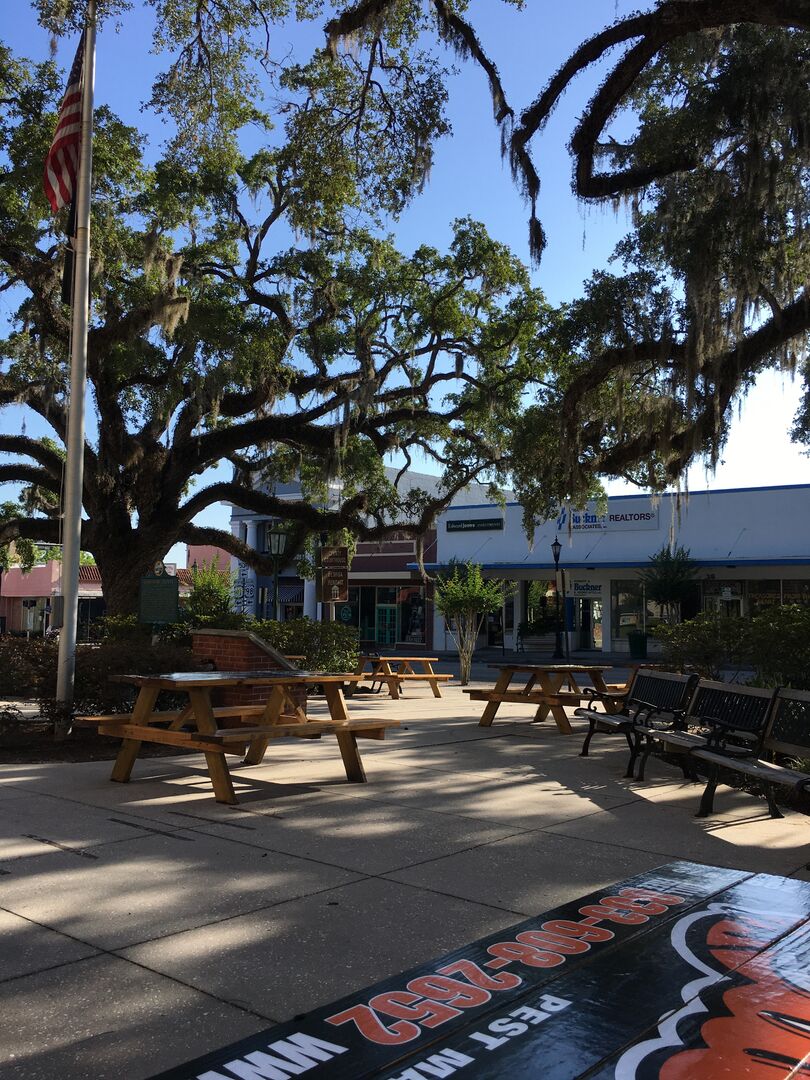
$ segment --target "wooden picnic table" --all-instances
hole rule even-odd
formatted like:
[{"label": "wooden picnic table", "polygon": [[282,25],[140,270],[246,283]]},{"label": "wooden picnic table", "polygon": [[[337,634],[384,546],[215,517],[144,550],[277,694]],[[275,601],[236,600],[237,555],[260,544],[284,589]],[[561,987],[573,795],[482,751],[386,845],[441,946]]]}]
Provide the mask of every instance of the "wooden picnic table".
[{"label": "wooden picnic table", "polygon": [[[550,712],[562,734],[572,734],[572,729],[564,709],[565,705],[578,705],[585,697],[577,677],[584,675],[589,678],[595,690],[603,694],[610,694],[602,673],[611,670],[609,666],[582,664],[556,664],[542,665],[520,664],[488,665],[500,671],[497,681],[491,689],[472,689],[464,691],[474,700],[487,702],[478,726],[490,727],[502,702],[527,703],[536,706],[536,712],[532,722],[543,722]],[[519,689],[510,689],[513,678],[519,675],[526,675],[525,684]]]},{"label": "wooden picnic table", "polygon": [[[411,681],[424,681],[428,682],[435,697],[441,698],[439,682],[451,680],[452,675],[435,673],[432,664],[438,661],[439,657],[364,654],[360,656],[355,673],[362,679],[367,681],[385,683],[392,698],[398,699],[402,690],[403,683]],[[418,665],[419,670],[414,670],[414,665]]]},{"label": "wooden picnic table", "polygon": [[[98,725],[98,733],[123,739],[111,776],[114,781],[127,782],[143,742],[161,743],[203,752],[217,801],[233,804],[237,802],[224,754],[244,755],[244,765],[260,764],[271,739],[286,737],[316,739],[325,734],[335,734],[349,781],[365,782],[366,778],[356,741],[358,737],[384,739],[386,728],[399,725],[397,720],[351,721],[341,687],[358,679],[355,674],[288,671],[266,672],[211,672],[113,676],[114,680],[131,684],[139,690],[132,713],[79,718],[80,722]],[[211,694],[220,688],[267,687],[270,693],[264,704],[214,707]],[[311,719],[292,696],[295,687],[321,686],[329,709],[329,719]],[[154,711],[160,692],[184,693],[189,701],[178,712]]]}]

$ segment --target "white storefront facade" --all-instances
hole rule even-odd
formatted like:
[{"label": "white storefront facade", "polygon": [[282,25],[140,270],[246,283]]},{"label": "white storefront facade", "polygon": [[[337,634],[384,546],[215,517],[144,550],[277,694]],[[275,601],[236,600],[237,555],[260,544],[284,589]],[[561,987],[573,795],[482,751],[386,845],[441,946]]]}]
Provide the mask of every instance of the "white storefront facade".
[{"label": "white storefront facade", "polygon": [[[531,600],[541,594],[556,600],[552,543],[557,536],[561,544],[559,592],[571,649],[610,652],[628,652],[628,636],[634,631],[650,631],[663,614],[647,599],[638,571],[649,565],[649,558],[668,544],[686,547],[699,567],[696,583],[682,611],[685,619],[707,609],[729,614],[751,614],[773,603],[810,603],[810,485],[793,486],[690,492],[688,496],[622,496],[609,499],[605,513],[592,506],[582,513],[563,509],[557,518],[537,525],[530,541],[523,530],[521,505],[512,502],[503,507],[490,503],[452,507],[439,519],[436,566],[446,565],[453,559],[481,563],[487,576],[516,582],[516,590],[501,615],[489,621],[490,643],[514,649],[518,625],[530,615]],[[438,615],[433,640],[440,645],[446,631]]]}]

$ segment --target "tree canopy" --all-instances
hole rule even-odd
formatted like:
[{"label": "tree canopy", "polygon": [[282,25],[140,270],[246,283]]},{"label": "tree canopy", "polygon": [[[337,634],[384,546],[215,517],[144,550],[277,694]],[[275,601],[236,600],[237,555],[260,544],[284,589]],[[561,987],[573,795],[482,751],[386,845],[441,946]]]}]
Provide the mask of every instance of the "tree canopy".
[{"label": "tree canopy", "polygon": [[[496,66],[469,20],[468,0],[362,0],[344,7],[321,0],[235,0],[226,7],[197,0],[150,0],[163,69],[145,94],[147,110],[167,121],[167,142],[158,148],[101,103],[96,111],[89,372],[99,434],[85,448],[83,547],[96,555],[111,611],[131,607],[139,574],[178,540],[215,543],[266,572],[272,563],[227,533],[193,525],[195,514],[219,500],[291,521],[298,535],[346,530],[367,539],[404,527],[420,534],[457,490],[473,479],[514,484],[530,525],[565,499],[580,504],[598,492],[601,476],[622,476],[656,491],[677,480],[697,455],[719,459],[735,402],[768,366],[808,371],[804,355],[810,308],[805,288],[810,16],[808,0],[664,0],[603,30],[569,56],[534,103],[516,118]],[[573,133],[574,187],[580,199],[627,202],[631,227],[608,268],[597,269],[576,299],[552,311],[519,262],[476,221],[459,220],[448,252],[424,245],[408,256],[397,251],[384,230],[426,182],[436,141],[448,133],[446,60],[437,40],[478,66],[488,82],[505,152],[531,203],[531,249],[543,252],[539,177],[531,144],[574,77],[610,55],[612,65]],[[0,523],[0,539],[56,540],[67,402],[68,311],[60,299],[65,220],[51,218],[39,185],[64,79],[52,63],[31,63],[0,44],[0,287],[15,304],[14,321],[0,347],[0,405],[24,403],[52,427],[54,444],[20,435],[0,435],[0,480],[26,485],[26,514]],[[435,461],[443,476],[439,499],[417,492],[403,498],[385,476],[381,461],[396,451],[407,466],[417,453]],[[276,51],[280,28],[308,21],[324,25],[323,47],[302,60]],[[85,0],[36,0],[39,20],[55,34],[73,33],[82,21]],[[273,483],[296,475],[305,497],[295,505],[273,497]],[[200,487],[197,480],[221,460],[233,464],[234,480]],[[131,18],[127,0],[98,0],[100,21]],[[341,477],[341,505],[324,507],[327,479]],[[797,439],[810,433],[810,396],[793,429]]]},{"label": "tree canopy", "polygon": [[[537,215],[541,180],[531,155],[531,140],[542,128],[575,76],[611,56],[611,67],[572,133],[573,188],[582,200],[629,205],[632,229],[614,253],[620,272],[598,271],[565,312],[562,326],[570,359],[553,389],[561,420],[557,431],[564,458],[557,464],[540,452],[530,466],[546,480],[546,493],[581,499],[595,474],[623,476],[657,490],[679,479],[696,456],[705,456],[712,466],[719,460],[735,405],[767,367],[799,372],[808,386],[806,343],[810,320],[810,298],[807,293],[810,66],[810,7],[805,0],[665,0],[616,23],[582,44],[565,62],[515,126],[507,152],[532,206],[531,241],[537,258],[545,241]],[[807,443],[810,433],[809,393],[793,427],[794,438]]]},{"label": "tree canopy", "polygon": [[[347,530],[367,540],[404,527],[420,534],[458,489],[478,477],[503,480],[508,421],[539,362],[533,338],[550,313],[523,266],[476,221],[459,220],[448,252],[424,245],[408,256],[399,253],[380,227],[420,189],[436,139],[446,132],[444,70],[418,38],[440,11],[459,33],[461,5],[402,3],[386,18],[354,31],[352,49],[342,49],[327,26],[329,45],[304,64],[273,58],[272,30],[286,19],[322,17],[329,5],[268,0],[215,8],[187,0],[157,0],[156,43],[170,63],[154,84],[148,107],[170,119],[170,138],[157,150],[101,103],[96,110],[88,375],[99,433],[85,448],[82,547],[95,555],[111,612],[133,607],[139,576],[176,541],[214,543],[266,571],[272,562],[227,532],[193,525],[194,515],[220,500],[291,521],[299,544],[306,534]],[[60,298],[64,220],[51,218],[41,191],[41,167],[54,127],[62,79],[52,63],[31,64],[3,47],[0,57],[5,108],[0,129],[0,285],[18,304],[10,333],[1,344],[0,404],[25,404],[50,425],[58,442],[0,435],[0,451],[16,459],[0,467],[0,480],[26,484],[31,515],[4,522],[2,536],[55,542],[67,418],[69,312]],[[415,450],[436,461],[443,475],[439,498],[415,490],[402,497],[384,474],[382,459],[396,450],[408,464]],[[84,4],[40,2],[41,17],[56,31],[78,26]],[[195,487],[195,479],[221,460],[233,464],[234,480]],[[300,476],[304,498],[293,504],[272,495],[273,483]],[[325,506],[327,480],[341,479],[341,505]],[[99,18],[127,17],[126,5],[101,1]]]}]

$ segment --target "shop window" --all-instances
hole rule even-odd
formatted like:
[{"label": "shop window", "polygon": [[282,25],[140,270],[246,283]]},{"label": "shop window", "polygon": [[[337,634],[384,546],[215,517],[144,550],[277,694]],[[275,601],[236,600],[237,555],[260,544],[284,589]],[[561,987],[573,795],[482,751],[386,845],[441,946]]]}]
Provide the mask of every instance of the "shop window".
[{"label": "shop window", "polygon": [[414,586],[398,589],[399,623],[401,630],[401,641],[413,644],[425,644],[425,597],[423,588]]},{"label": "shop window", "polygon": [[514,613],[515,599],[514,594],[510,593],[505,599],[504,608],[504,629],[506,633],[511,633],[514,629]]},{"label": "shop window", "polygon": [[351,586],[348,590],[347,602],[340,604],[336,604],[335,610],[336,614],[336,620],[344,625],[358,627],[360,626],[360,588]]},{"label": "shop window", "polygon": [[797,604],[805,606],[810,606],[810,581],[804,580],[784,580],[782,583],[782,602],[785,604]]},{"label": "shop window", "polygon": [[645,621],[644,591],[642,582],[630,580],[614,580],[611,584],[611,615],[612,635],[613,639],[626,639],[631,632],[646,630]]},{"label": "shop window", "polygon": [[398,590],[396,586],[390,587],[377,587],[376,604],[381,605],[397,604],[398,599]]},{"label": "shop window", "polygon": [[748,608],[749,614],[754,615],[779,605],[781,601],[781,584],[779,580],[756,580],[748,582],[747,588],[748,594]]}]

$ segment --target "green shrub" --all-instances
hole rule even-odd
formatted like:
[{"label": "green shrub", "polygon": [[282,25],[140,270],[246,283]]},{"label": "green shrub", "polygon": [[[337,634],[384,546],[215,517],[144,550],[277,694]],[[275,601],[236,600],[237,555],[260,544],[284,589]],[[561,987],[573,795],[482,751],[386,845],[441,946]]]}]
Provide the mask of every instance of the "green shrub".
[{"label": "green shrub", "polygon": [[285,655],[301,655],[305,657],[304,666],[313,671],[336,672],[349,672],[355,669],[359,655],[358,630],[353,627],[349,627],[337,622],[315,622],[305,617],[278,623],[272,620],[258,621],[250,625],[250,630]]},{"label": "green shrub", "polygon": [[675,625],[660,623],[650,630],[650,635],[662,642],[664,662],[677,670],[694,670],[704,678],[719,679],[724,668],[748,666],[748,626],[750,620],[737,617],[723,617],[708,613],[702,613],[693,619]]},{"label": "green shrub", "polygon": [[762,686],[787,686],[795,689],[810,690],[810,608],[794,605],[770,607],[749,620],[747,654],[750,665],[755,670],[755,681]]},{"label": "green shrub", "polygon": [[50,669],[56,670],[58,647],[54,641],[33,637],[30,641],[23,637],[2,636],[0,640],[0,695],[7,697],[21,696],[30,700],[38,697],[45,673]]},{"label": "green shrub", "polygon": [[116,641],[148,638],[151,634],[151,628],[138,623],[136,614],[127,615],[104,615],[95,620],[93,624],[96,639],[103,641]]},{"label": "green shrub", "polygon": [[200,566],[194,566],[192,570],[192,585],[190,593],[185,603],[185,610],[188,616],[195,625],[206,625],[200,620],[215,620],[226,619],[233,613],[231,609],[232,599],[233,577],[230,571],[219,569],[212,560],[210,564],[204,563]]},{"label": "green shrub", "polygon": [[[165,645],[152,646],[148,639],[107,641],[95,646],[81,646],[77,647],[73,710],[76,715],[125,711],[131,707],[136,691],[134,687],[110,681],[110,676],[120,674],[156,674],[161,672],[198,670],[200,666],[188,648]],[[54,718],[58,712],[55,701],[58,647],[56,643],[2,638],[0,645],[0,693],[38,700],[43,716]]]},{"label": "green shrub", "polygon": [[765,687],[786,686],[796,689],[810,689],[810,608],[794,605],[771,607],[753,617],[719,617],[706,612],[689,621],[674,626],[659,624],[651,633],[662,642],[664,661],[679,669],[690,668],[709,678],[721,678],[722,668],[748,668],[754,672],[752,682]]}]

